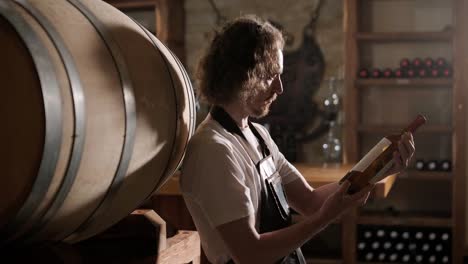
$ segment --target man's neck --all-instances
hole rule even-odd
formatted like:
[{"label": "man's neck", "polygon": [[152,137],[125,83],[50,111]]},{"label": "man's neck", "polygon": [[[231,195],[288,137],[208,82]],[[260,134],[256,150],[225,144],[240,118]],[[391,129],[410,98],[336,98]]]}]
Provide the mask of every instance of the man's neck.
[{"label": "man's neck", "polygon": [[240,128],[244,128],[248,127],[248,120],[249,114],[244,111],[242,106],[240,106],[240,104],[236,102],[228,104],[222,105],[222,107],[233,119]]}]

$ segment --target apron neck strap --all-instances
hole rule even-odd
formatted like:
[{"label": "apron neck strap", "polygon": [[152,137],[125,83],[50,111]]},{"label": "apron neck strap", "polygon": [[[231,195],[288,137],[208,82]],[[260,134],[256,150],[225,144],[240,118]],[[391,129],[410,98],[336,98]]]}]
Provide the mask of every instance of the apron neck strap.
[{"label": "apron neck strap", "polygon": [[[212,106],[210,113],[214,120],[218,122],[222,127],[232,134],[236,134],[243,138],[246,142],[247,141],[246,137],[233,119],[224,109],[218,106]],[[248,121],[249,127],[254,135],[258,140],[261,148],[263,156],[266,157],[270,155],[270,151],[263,138],[252,123],[252,122]]]}]

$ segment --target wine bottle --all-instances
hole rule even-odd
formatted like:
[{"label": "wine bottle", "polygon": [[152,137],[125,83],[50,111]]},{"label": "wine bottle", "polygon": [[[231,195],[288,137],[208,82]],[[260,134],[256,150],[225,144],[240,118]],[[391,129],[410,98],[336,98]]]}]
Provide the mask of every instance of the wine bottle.
[{"label": "wine bottle", "polygon": [[427,69],[423,68],[422,68],[418,70],[417,75],[418,77],[423,78],[427,77],[429,75]]},{"label": "wine bottle", "polygon": [[400,67],[402,68],[406,68],[410,66],[410,60],[408,58],[404,58],[402,59],[401,59],[400,63]]},{"label": "wine bottle", "polygon": [[407,263],[410,261],[410,255],[408,254],[404,254],[402,257],[402,262]]},{"label": "wine bottle", "polygon": [[450,67],[447,67],[443,68],[442,74],[444,78],[445,77],[447,78],[451,77],[453,72],[451,68]]},{"label": "wine bottle", "polygon": [[365,256],[365,260],[368,261],[374,260],[373,259],[374,256],[372,252],[368,252]]},{"label": "wine bottle", "polygon": [[421,171],[425,169],[425,164],[424,160],[422,160],[418,159],[417,161],[416,159],[415,165],[415,169],[419,171]]},{"label": "wine bottle", "polygon": [[394,76],[397,78],[403,78],[405,77],[404,75],[404,71],[400,68],[398,68],[394,70]]},{"label": "wine bottle", "polygon": [[383,74],[382,72],[384,78],[392,78],[393,76],[393,71],[391,69],[387,68],[385,70],[384,68]]},{"label": "wine bottle", "polygon": [[359,78],[369,78],[370,75],[369,70],[365,69],[367,68],[363,68],[359,70],[358,75]]},{"label": "wine bottle", "polygon": [[431,160],[427,162],[426,169],[429,171],[436,171],[437,169],[437,161],[435,160]]},{"label": "wine bottle", "polygon": [[432,58],[428,57],[426,58],[425,58],[424,62],[424,66],[429,69],[433,67],[434,65],[434,60]]},{"label": "wine bottle", "polygon": [[408,78],[414,78],[416,76],[416,72],[415,70],[410,68],[411,69],[408,69],[406,70],[404,75]]},{"label": "wine bottle", "polygon": [[419,254],[415,256],[415,259],[416,263],[422,263],[423,261],[423,256]]},{"label": "wine bottle", "polygon": [[384,252],[380,252],[382,253],[379,253],[378,258],[379,261],[381,262],[385,261],[386,255]]},{"label": "wine bottle", "polygon": [[447,63],[446,59],[445,59],[441,57],[437,58],[435,63],[437,67],[440,67],[441,68],[446,66],[447,64]]},{"label": "wine bottle", "polygon": [[435,77],[433,78],[440,77],[442,75],[441,70],[437,68],[432,68],[430,72],[431,77]]},{"label": "wine bottle", "polygon": [[414,58],[411,64],[412,64],[412,66],[416,68],[420,68],[423,64],[422,60],[419,58]]},{"label": "wine bottle", "polygon": [[384,178],[386,173],[393,165],[393,152],[398,150],[398,143],[403,133],[408,132],[414,133],[418,128],[426,122],[426,118],[422,115],[418,115],[409,126],[404,129],[400,134],[386,136],[376,145],[340,180],[340,184],[346,180],[349,180],[351,184],[348,191],[350,193],[355,193],[365,186],[370,183],[375,183]]},{"label": "wine bottle", "polygon": [[394,253],[392,253],[389,258],[390,261],[392,262],[396,262],[398,257],[398,254]]},{"label": "wine bottle", "polygon": [[443,171],[451,171],[451,166],[452,168],[451,161],[449,160],[443,160],[439,162],[438,166],[438,170]]},{"label": "wine bottle", "polygon": [[375,68],[374,68],[371,73],[371,76],[374,78],[380,78],[382,75],[382,73],[379,69]]}]

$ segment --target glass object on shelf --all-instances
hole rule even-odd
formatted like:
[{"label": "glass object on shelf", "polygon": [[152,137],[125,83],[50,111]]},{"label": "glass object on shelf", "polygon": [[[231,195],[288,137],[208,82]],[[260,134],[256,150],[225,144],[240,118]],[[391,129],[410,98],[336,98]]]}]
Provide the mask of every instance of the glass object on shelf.
[{"label": "glass object on shelf", "polygon": [[325,97],[323,101],[323,105],[327,120],[331,121],[335,121],[337,118],[338,114],[340,110],[341,102],[338,92],[338,89],[337,80],[335,77],[331,77],[328,81],[328,93],[326,97]]},{"label": "glass object on shelf", "polygon": [[322,144],[322,148],[324,159],[324,166],[334,165],[338,165],[341,163],[342,153],[342,145],[340,137],[339,138],[338,128],[335,121],[330,121],[330,127],[328,133],[325,138],[324,142]]}]

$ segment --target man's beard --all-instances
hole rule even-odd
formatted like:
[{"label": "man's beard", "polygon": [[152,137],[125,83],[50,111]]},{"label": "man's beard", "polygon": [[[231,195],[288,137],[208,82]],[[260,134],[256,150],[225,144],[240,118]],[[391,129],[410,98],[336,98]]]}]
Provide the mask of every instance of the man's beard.
[{"label": "man's beard", "polygon": [[261,118],[265,116],[269,113],[271,104],[272,103],[268,104],[256,105],[255,103],[251,102],[249,104],[250,116],[254,117],[255,118]]}]

